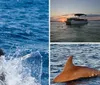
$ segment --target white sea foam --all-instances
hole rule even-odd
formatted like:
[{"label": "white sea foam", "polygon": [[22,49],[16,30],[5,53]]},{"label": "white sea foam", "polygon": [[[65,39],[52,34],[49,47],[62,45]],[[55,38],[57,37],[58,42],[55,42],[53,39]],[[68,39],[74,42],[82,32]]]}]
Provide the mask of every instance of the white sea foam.
[{"label": "white sea foam", "polygon": [[[31,68],[30,70],[27,66],[23,65],[22,61],[23,63],[23,59],[24,60],[32,56],[29,54],[25,56],[24,55],[22,59],[21,57],[19,58],[12,58],[8,60],[5,59],[5,56],[1,56],[3,62],[0,63],[2,63],[0,69],[0,71],[4,73],[5,75],[5,83],[4,81],[5,85],[42,85],[39,83],[38,82],[35,78],[36,77],[32,77],[31,74]],[[0,85],[3,85],[1,81]],[[25,62],[24,64],[26,64]]]}]

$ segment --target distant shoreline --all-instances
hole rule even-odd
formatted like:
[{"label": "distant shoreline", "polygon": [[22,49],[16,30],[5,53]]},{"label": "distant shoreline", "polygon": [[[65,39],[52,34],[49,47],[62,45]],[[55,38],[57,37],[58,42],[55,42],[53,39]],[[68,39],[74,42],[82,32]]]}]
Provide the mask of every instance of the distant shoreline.
[{"label": "distant shoreline", "polygon": [[[90,21],[100,21],[100,20],[87,20]],[[63,22],[61,21],[49,21],[52,22]]]}]

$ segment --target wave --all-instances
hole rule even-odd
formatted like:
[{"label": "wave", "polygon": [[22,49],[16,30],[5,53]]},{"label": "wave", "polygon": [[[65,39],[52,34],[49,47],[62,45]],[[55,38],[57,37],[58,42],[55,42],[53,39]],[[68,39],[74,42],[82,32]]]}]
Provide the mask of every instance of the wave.
[{"label": "wave", "polygon": [[41,81],[42,69],[42,58],[41,54],[37,51],[38,52],[28,54],[24,56],[20,57],[16,57],[18,56],[14,57],[9,55],[7,56],[1,56],[3,62],[2,63],[0,69],[0,71],[4,73],[5,77],[5,81],[4,82],[0,81],[0,85],[41,85]]},{"label": "wave", "polygon": [[[2,0],[0,1],[1,7],[1,8],[10,9],[12,9],[12,6],[14,8],[18,7],[23,8],[24,7],[25,8],[29,8],[35,6],[37,7],[39,4],[39,6],[46,5],[47,6],[48,1],[46,0]],[[46,6],[46,8],[47,8],[47,7]]]}]

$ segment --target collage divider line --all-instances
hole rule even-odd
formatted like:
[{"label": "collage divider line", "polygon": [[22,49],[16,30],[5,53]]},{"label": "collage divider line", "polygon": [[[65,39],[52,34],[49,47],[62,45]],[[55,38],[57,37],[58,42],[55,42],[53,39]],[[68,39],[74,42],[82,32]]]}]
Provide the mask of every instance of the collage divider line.
[{"label": "collage divider line", "polygon": [[100,42],[50,42],[50,44],[100,44]]},{"label": "collage divider line", "polygon": [[48,61],[49,65],[49,69],[48,67],[49,71],[48,69],[49,73],[48,71],[49,75],[49,79],[48,77],[49,81],[48,79],[49,85],[50,85],[50,0],[49,1],[49,15],[48,13],[49,17],[48,20],[49,18],[48,22],[49,20],[49,27],[48,25],[49,29],[49,39],[48,37],[49,41],[48,43],[49,45],[49,49],[48,54],[49,52],[49,58],[48,56],[49,60],[49,63]]}]

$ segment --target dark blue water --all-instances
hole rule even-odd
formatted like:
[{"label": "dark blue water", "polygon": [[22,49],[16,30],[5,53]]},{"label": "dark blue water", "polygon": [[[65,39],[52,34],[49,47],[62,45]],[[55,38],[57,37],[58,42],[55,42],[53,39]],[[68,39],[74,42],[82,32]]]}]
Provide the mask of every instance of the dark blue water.
[{"label": "dark blue water", "polygon": [[[41,57],[43,58],[39,59],[37,59],[36,55],[32,55],[33,57],[35,56],[37,62],[39,61],[43,61],[41,62],[42,64],[41,81],[39,80],[38,79],[36,74],[35,74],[33,70],[32,69],[31,75],[37,79],[42,85],[48,85],[48,0],[0,0],[0,49],[1,47],[4,51],[7,58],[10,59],[10,57],[11,56],[16,57],[24,56],[31,53],[35,54],[38,51],[39,54],[38,57],[39,58],[39,56],[43,56]],[[29,66],[32,66],[32,61],[28,61],[27,59],[27,61],[29,64]],[[11,55],[9,56],[7,55]],[[33,59],[34,61],[34,58]]]},{"label": "dark blue water", "polygon": [[84,25],[78,25],[74,26],[76,25],[72,25],[70,26],[65,24],[67,23],[63,22],[51,22],[51,29],[50,27],[51,31],[51,41],[54,42],[100,42],[100,35],[99,37],[100,31],[100,21],[88,21],[88,24]]},{"label": "dark blue water", "polygon": [[69,56],[73,55],[73,63],[76,65],[81,66],[85,66],[99,70],[100,70],[100,44],[53,44],[55,45],[51,45],[51,50],[50,48],[51,52],[50,53],[51,57],[50,62],[51,60],[50,65],[50,73],[51,73],[50,75],[51,85],[100,85],[100,77],[91,78],[83,79],[75,81],[74,81],[67,83],[53,83],[53,79],[62,71],[65,64]]}]

